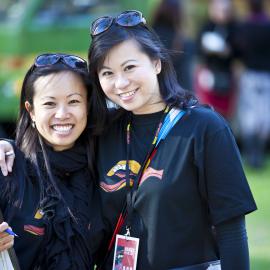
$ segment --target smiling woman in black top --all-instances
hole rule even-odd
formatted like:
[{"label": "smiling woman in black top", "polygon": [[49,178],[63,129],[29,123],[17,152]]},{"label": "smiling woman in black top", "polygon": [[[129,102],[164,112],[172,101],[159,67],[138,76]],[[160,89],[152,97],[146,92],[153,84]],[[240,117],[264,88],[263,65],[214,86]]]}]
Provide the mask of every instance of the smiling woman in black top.
[{"label": "smiling woman in black top", "polygon": [[[128,233],[132,237],[140,238],[137,269],[146,270],[184,269],[189,265],[196,269],[194,265],[206,263],[201,269],[206,269],[211,261],[220,260],[222,270],[249,269],[249,257],[244,215],[255,210],[256,206],[251,193],[241,164],[240,155],[230,128],[226,122],[219,114],[208,108],[199,105],[194,97],[179,87],[168,53],[155,34],[147,25],[141,13],[136,11],[126,11],[115,17],[101,17],[94,22],[91,29],[92,39],[88,57],[91,80],[95,83],[94,88],[100,104],[104,104],[104,111],[106,112],[105,99],[109,99],[120,107],[116,112],[115,120],[99,140],[97,162],[104,219],[108,225],[108,241],[112,239],[112,235],[118,221],[123,226],[118,226],[117,233],[122,235]],[[101,262],[101,269],[112,269],[113,249],[109,249],[107,258]],[[121,214],[127,218],[117,218]]]},{"label": "smiling woman in black top", "polygon": [[90,140],[89,131],[86,127],[89,101],[91,97],[87,66],[86,61],[74,55],[56,54],[45,54],[38,56],[26,75],[23,84],[21,93],[19,121],[18,120],[14,149],[16,157],[13,172],[6,176],[0,175],[0,205],[5,220],[19,236],[15,241],[14,247],[22,270],[43,269],[68,269],[90,269],[93,265],[90,244],[91,226],[92,222],[91,203],[93,196],[93,184],[90,165]]}]

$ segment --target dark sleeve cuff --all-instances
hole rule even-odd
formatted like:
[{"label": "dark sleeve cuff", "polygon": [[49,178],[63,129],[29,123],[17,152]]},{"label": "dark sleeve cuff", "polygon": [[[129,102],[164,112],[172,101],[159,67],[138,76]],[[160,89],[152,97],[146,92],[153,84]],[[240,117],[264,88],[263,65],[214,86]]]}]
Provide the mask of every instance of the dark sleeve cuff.
[{"label": "dark sleeve cuff", "polygon": [[248,270],[250,269],[249,260],[249,255],[248,246],[247,235],[244,216],[241,216],[231,219],[216,226],[216,233],[217,241],[220,257],[222,270],[240,270],[238,269]]}]

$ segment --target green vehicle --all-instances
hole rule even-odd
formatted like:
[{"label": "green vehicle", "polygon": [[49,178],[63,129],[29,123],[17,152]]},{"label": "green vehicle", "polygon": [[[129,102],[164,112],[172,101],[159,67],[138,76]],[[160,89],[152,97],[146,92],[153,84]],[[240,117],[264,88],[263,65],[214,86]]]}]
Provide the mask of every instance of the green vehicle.
[{"label": "green vehicle", "polygon": [[[18,109],[18,99],[22,81],[27,69],[32,63],[35,56],[40,53],[49,52],[64,52],[73,53],[86,58],[90,40],[89,28],[92,21],[96,18],[102,15],[107,14],[115,15],[124,10],[131,9],[137,9],[142,11],[147,18],[158,0],[50,0],[1,0],[0,5],[0,136],[6,135],[3,131],[14,124],[16,120]],[[7,134],[10,135],[10,129]]]}]

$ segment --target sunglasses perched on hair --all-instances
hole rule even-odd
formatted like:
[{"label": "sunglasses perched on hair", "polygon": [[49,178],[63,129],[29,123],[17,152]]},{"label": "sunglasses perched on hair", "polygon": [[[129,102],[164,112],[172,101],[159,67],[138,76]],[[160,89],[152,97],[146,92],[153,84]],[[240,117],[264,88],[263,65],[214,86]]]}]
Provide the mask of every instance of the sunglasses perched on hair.
[{"label": "sunglasses perched on hair", "polygon": [[36,57],[34,64],[37,67],[44,67],[51,66],[59,62],[61,62],[71,68],[76,69],[83,69],[87,70],[87,62],[83,59],[79,57],[74,55],[63,54],[59,54],[51,53],[53,54],[48,53],[50,54],[42,54]]},{"label": "sunglasses perched on hair", "polygon": [[120,13],[117,17],[105,16],[101,17],[97,19],[92,23],[91,30],[91,36],[93,37],[98,35],[108,30],[111,26],[114,23],[121,26],[126,27],[131,27],[136,26],[142,23],[146,26],[146,21],[141,12],[134,10],[130,10]]}]

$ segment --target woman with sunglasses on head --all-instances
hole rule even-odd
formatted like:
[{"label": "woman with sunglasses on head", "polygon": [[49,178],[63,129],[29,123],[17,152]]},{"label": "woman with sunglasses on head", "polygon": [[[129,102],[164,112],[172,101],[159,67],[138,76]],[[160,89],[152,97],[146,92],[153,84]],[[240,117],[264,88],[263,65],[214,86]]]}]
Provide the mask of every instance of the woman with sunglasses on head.
[{"label": "woman with sunglasses on head", "polygon": [[[25,76],[21,92],[19,118],[16,131],[16,139],[13,145],[16,157],[13,172],[6,176],[0,175],[0,207],[4,215],[5,223],[0,224],[0,250],[8,248],[13,242],[13,238],[7,239],[5,247],[1,240],[7,236],[6,230],[9,224],[17,235],[14,246],[19,262],[21,270],[44,269],[66,269],[70,270],[75,269],[85,270],[92,269],[93,265],[90,246],[90,235],[92,231],[92,200],[94,196],[91,165],[92,149],[90,131],[86,126],[91,94],[87,65],[86,61],[74,55],[58,54],[44,54],[38,56]],[[14,155],[12,151],[7,154],[7,158]]]},{"label": "woman with sunglasses on head", "polygon": [[[256,206],[251,193],[241,164],[239,152],[229,126],[221,116],[209,108],[198,105],[195,97],[183,90],[178,84],[170,58],[157,36],[147,25],[141,13],[136,11],[126,11],[114,18],[106,16],[98,19],[93,23],[91,31],[92,41],[88,54],[90,76],[98,99],[97,104],[103,104],[104,113],[107,113],[106,98],[115,103],[120,107],[113,116],[114,120],[99,140],[97,161],[103,209],[103,216],[110,229],[108,240],[114,241],[113,233],[138,238],[139,242],[137,269],[143,270],[188,269],[210,269],[211,261],[213,269],[231,270],[249,269],[249,257],[244,215],[255,210]],[[115,269],[120,257],[124,263],[123,254],[119,253],[122,247],[119,239],[113,263],[113,249],[109,246],[106,259],[102,263],[100,269]]]},{"label": "woman with sunglasses on head", "polygon": [[[133,262],[127,266],[127,260],[136,261],[136,248],[128,246],[124,247],[122,243],[139,243],[137,269],[142,270],[189,269],[207,269],[212,261],[213,269],[220,269],[219,260],[220,258],[222,270],[249,269],[248,249],[244,215],[257,209],[242,168],[239,153],[231,131],[224,119],[210,109],[200,106],[192,95],[182,90],[178,83],[168,54],[153,31],[148,27],[141,13],[136,11],[127,11],[114,18],[108,16],[99,18],[93,23],[91,31],[92,43],[89,50],[90,78],[94,84],[92,102],[98,107],[99,123],[105,123],[109,114],[110,120],[107,129],[98,139],[98,150],[96,160],[102,203],[102,214],[107,227],[107,237],[99,252],[99,269],[115,269],[124,262],[126,269],[135,269]],[[1,142],[0,155],[1,168],[11,170],[12,157],[8,161],[8,167],[3,164],[3,152],[11,150],[7,143]],[[107,107],[107,98],[121,107],[112,112]],[[125,237],[117,236],[118,245],[114,253],[115,233]]]}]

